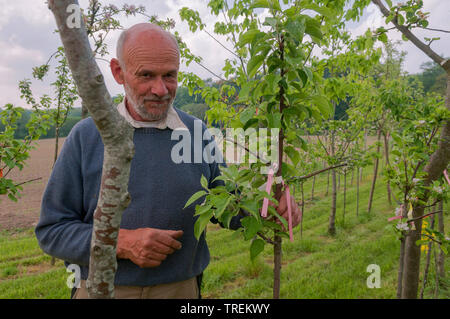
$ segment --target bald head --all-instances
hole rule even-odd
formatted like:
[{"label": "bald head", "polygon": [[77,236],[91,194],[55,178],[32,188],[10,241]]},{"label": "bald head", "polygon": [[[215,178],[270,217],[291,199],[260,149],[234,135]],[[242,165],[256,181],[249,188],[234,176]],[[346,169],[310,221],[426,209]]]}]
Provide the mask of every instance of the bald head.
[{"label": "bald head", "polygon": [[177,51],[179,58],[180,54],[178,44],[175,36],[161,28],[160,26],[154,24],[148,23],[139,23],[123,31],[120,36],[117,43],[116,54],[118,60],[122,68],[125,68],[126,64],[126,49],[129,44],[135,44],[137,40],[142,43],[143,39],[145,40],[149,40],[149,44],[156,39],[160,41],[167,41],[171,43]]}]

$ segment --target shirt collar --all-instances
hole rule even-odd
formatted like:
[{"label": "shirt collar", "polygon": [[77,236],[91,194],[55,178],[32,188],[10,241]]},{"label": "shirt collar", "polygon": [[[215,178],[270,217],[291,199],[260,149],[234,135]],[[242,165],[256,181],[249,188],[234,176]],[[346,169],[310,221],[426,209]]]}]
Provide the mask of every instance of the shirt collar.
[{"label": "shirt collar", "polygon": [[123,116],[134,128],[157,128],[162,130],[168,128],[172,130],[181,129],[187,129],[186,125],[182,122],[178,114],[172,105],[170,105],[166,118],[160,121],[150,122],[138,121],[132,118],[125,105],[125,99],[117,107],[119,114]]}]

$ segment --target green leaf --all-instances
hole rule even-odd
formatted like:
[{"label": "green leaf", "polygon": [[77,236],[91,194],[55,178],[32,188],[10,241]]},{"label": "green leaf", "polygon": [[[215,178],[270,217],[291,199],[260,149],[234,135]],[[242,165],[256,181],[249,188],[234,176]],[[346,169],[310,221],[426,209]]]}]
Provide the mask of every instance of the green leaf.
[{"label": "green leaf", "polygon": [[304,33],[306,28],[305,25],[302,20],[296,19],[294,20],[288,20],[285,27],[288,32],[296,39],[300,42],[302,41]]},{"label": "green leaf", "polygon": [[212,217],[215,211],[211,210],[209,212],[199,216],[194,226],[194,234],[197,240],[198,240],[205,229],[208,223]]},{"label": "green leaf", "polygon": [[328,118],[332,112],[332,106],[330,102],[324,97],[319,95],[315,96],[313,96],[312,99],[313,103],[317,106],[322,114],[325,118]]},{"label": "green leaf", "polygon": [[266,57],[265,55],[255,55],[257,56],[253,56],[249,61],[247,65],[248,76],[251,78],[254,76]]},{"label": "green leaf", "polygon": [[8,193],[8,195],[9,199],[15,202],[17,202],[18,201],[16,197],[11,193]]},{"label": "green leaf", "polygon": [[201,177],[201,181],[200,182],[202,187],[208,190],[208,182],[205,176],[202,175]]},{"label": "green leaf", "polygon": [[240,35],[239,44],[241,46],[245,45],[246,44],[251,43],[257,34],[261,33],[262,32],[257,29],[250,29],[250,30]]},{"label": "green leaf", "polygon": [[275,28],[278,22],[279,21],[275,18],[271,17],[266,17],[265,21],[264,21],[263,25],[267,25],[271,26]]},{"label": "green leaf", "polygon": [[240,119],[241,123],[245,125],[255,114],[255,109],[253,108],[246,108],[240,115]]},{"label": "green leaf", "polygon": [[294,166],[298,166],[297,165],[300,160],[300,155],[298,151],[296,150],[291,146],[286,146],[284,149],[285,152],[291,160]]},{"label": "green leaf", "polygon": [[387,43],[388,41],[388,39],[386,33],[382,33],[378,36],[378,40],[382,41],[383,43]]},{"label": "green leaf", "polygon": [[321,7],[316,4],[312,3],[308,4],[306,4],[302,5],[302,9],[309,9],[315,11],[321,15],[326,17],[329,18],[333,17],[333,11],[326,7]]},{"label": "green leaf", "polygon": [[263,252],[265,244],[264,240],[258,238],[258,239],[253,240],[250,247],[250,256],[252,261],[262,252]]},{"label": "green leaf", "polygon": [[397,17],[397,21],[399,25],[403,25],[405,21],[405,18],[400,14],[398,14]]},{"label": "green leaf", "polygon": [[185,205],[183,209],[184,209],[189,206],[194,202],[200,198],[201,197],[207,194],[207,192],[202,190],[193,194],[189,199]]},{"label": "green leaf", "polygon": [[256,217],[259,216],[260,212],[259,211],[259,206],[257,201],[253,200],[248,200],[240,203],[239,206],[240,207],[245,210],[249,212],[254,216]]},{"label": "green leaf", "polygon": [[392,1],[390,0],[386,0],[386,4],[387,3],[389,8],[393,7],[392,6]]},{"label": "green leaf", "polygon": [[196,211],[194,215],[195,216],[201,215],[205,213],[211,209],[212,208],[212,204],[207,204],[209,205],[197,205],[196,207]]},{"label": "green leaf", "polygon": [[250,8],[270,8],[271,6],[269,0],[254,0],[251,5]]},{"label": "green leaf", "polygon": [[227,193],[223,193],[223,194],[216,196],[211,200],[212,204],[216,207],[216,210],[214,214],[217,219],[219,219],[231,201],[233,197],[233,196]]},{"label": "green leaf", "polygon": [[309,34],[311,36],[316,38],[320,40],[323,38],[323,35],[320,29],[320,23],[313,19],[308,19],[307,18],[306,23],[305,33]]},{"label": "green leaf", "polygon": [[257,232],[261,230],[262,226],[256,218],[252,216],[248,216],[241,219],[241,223],[244,227],[244,238],[245,240],[249,240],[253,238],[257,233]]}]

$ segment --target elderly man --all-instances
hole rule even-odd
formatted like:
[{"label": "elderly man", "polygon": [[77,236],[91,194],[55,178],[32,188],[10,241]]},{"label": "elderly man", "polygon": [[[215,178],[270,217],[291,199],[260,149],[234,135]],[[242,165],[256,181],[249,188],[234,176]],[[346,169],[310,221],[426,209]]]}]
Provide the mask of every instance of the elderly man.
[{"label": "elderly man", "polygon": [[[125,96],[124,102],[118,106],[118,111],[135,129],[134,135],[135,153],[131,167],[129,189],[132,201],[123,214],[117,245],[118,267],[115,278],[115,298],[199,298],[201,277],[209,262],[209,251],[203,234],[198,242],[194,236],[194,207],[182,208],[193,193],[201,189],[200,176],[205,176],[212,187],[218,186],[211,182],[220,174],[219,163],[175,163],[171,158],[171,150],[176,142],[171,139],[171,131],[182,128],[193,132],[195,118],[173,107],[172,103],[175,98],[180,57],[176,40],[171,34],[152,24],[142,22],[121,33],[117,48],[117,59],[112,59],[110,65],[113,76],[118,83],[124,86]],[[35,231],[41,248],[50,255],[64,260],[68,264],[78,264],[81,269],[81,286],[74,294],[73,298],[88,298],[85,282],[88,272],[93,215],[97,202],[103,163],[103,143],[92,119],[88,118],[78,123],[67,138],[54,168],[43,197],[40,220]],[[235,217],[229,227],[236,230],[240,225],[239,217]],[[281,204],[277,209],[282,216],[286,216],[286,205]],[[294,225],[298,223],[298,209],[296,204],[294,211],[295,218]],[[202,130],[207,130],[203,123]]]}]

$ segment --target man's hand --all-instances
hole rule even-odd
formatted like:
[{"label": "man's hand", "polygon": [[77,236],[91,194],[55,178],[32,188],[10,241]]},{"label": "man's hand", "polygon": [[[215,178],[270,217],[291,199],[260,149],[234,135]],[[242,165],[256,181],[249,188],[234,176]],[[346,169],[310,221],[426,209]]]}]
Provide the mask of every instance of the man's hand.
[{"label": "man's hand", "polygon": [[166,259],[168,255],[181,248],[181,243],[177,239],[183,235],[183,231],[168,230],[164,230],[152,228],[141,228],[133,230],[120,229],[119,232],[117,247],[117,258],[129,259],[141,268],[156,267],[160,265],[162,261]]},{"label": "man's hand", "polygon": [[[281,197],[279,201],[279,205],[277,207],[274,203],[269,201],[269,205],[276,208],[277,213],[287,221],[289,220],[286,191],[284,190]],[[292,228],[296,227],[300,222],[301,218],[301,212],[300,208],[295,201],[294,197],[291,194],[290,198],[291,202],[292,222]],[[281,221],[277,220],[277,224],[281,224]]]}]

